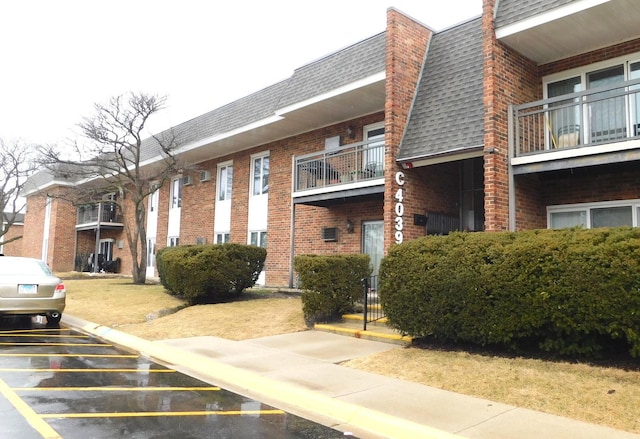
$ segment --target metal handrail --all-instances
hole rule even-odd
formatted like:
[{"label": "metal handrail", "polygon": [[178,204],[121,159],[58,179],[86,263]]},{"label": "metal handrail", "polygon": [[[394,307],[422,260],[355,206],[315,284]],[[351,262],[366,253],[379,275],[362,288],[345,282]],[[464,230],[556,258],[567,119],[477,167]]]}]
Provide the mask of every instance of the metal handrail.
[{"label": "metal handrail", "polygon": [[384,159],[385,145],[383,141],[376,140],[374,141],[359,142],[328,150],[324,150],[294,157],[294,191],[300,191],[350,183],[381,178],[384,176]]},{"label": "metal handrail", "polygon": [[625,140],[640,137],[640,79],[615,84],[568,94],[515,106],[513,108],[514,123],[511,132],[514,148],[513,154],[517,157],[569,148],[578,148]]}]

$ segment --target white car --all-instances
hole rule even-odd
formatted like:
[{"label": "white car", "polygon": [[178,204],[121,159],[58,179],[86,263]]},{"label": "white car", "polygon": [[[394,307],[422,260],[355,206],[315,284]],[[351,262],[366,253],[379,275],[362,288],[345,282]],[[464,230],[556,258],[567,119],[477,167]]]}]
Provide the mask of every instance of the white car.
[{"label": "white car", "polygon": [[53,273],[43,261],[37,259],[21,257],[0,256],[0,315],[45,315],[48,323],[53,324],[59,323],[66,303],[66,289],[61,280],[57,277]]}]

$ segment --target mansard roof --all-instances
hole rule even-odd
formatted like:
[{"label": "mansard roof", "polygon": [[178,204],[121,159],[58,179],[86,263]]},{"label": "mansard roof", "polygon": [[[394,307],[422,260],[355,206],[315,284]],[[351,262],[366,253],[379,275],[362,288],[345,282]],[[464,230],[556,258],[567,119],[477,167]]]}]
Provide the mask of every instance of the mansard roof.
[{"label": "mansard roof", "polygon": [[496,27],[506,26],[542,13],[575,1],[577,0],[500,0],[498,3],[498,8],[495,21]]},{"label": "mansard roof", "polygon": [[481,147],[484,141],[483,114],[484,114],[483,93],[482,22],[481,18],[476,18],[433,35],[426,57],[413,105],[397,159],[401,161],[412,161],[449,153],[453,153]]}]

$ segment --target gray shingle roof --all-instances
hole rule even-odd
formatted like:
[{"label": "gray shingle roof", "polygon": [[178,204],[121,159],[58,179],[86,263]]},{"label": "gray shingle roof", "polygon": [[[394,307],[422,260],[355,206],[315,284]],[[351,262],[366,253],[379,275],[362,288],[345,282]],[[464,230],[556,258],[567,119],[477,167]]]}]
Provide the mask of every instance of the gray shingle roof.
[{"label": "gray shingle roof", "polygon": [[399,151],[398,160],[412,160],[450,151],[481,146],[484,142],[483,115],[483,71],[481,18],[477,18],[433,35],[428,51],[413,106]]},{"label": "gray shingle roof", "polygon": [[[301,102],[380,72],[385,72],[386,33],[383,32],[323,57],[295,70],[291,78],[285,80],[187,121],[159,134],[155,137],[169,139],[174,136],[181,146],[233,131],[244,126],[275,116],[278,109]],[[151,137],[143,140],[141,159],[144,162],[161,156],[161,150],[155,138]],[[58,179],[50,171],[42,171],[31,177],[27,188],[39,187]],[[211,157],[215,156],[214,150]]]},{"label": "gray shingle roof", "polygon": [[498,9],[495,22],[497,28],[509,25],[555,8],[575,1],[577,0],[499,0],[498,5]]},{"label": "gray shingle roof", "polygon": [[281,108],[303,101],[380,72],[385,72],[386,33],[383,32],[346,48],[324,57],[316,61],[296,69],[281,97],[279,104]]},{"label": "gray shingle roof", "polygon": [[[223,106],[180,124],[172,128],[173,133],[175,134],[180,145],[183,145],[230,131],[267,118],[273,116],[282,94],[290,80],[287,79]],[[143,141],[143,161],[159,156],[160,151],[156,141],[152,137]],[[159,138],[168,135],[168,131],[158,134]]]}]

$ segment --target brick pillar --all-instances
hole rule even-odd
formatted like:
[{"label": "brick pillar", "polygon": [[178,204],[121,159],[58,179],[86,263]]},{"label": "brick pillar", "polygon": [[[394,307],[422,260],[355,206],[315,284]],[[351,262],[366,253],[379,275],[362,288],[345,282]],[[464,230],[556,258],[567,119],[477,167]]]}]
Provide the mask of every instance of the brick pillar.
[{"label": "brick pillar", "polygon": [[[385,253],[391,244],[396,242],[395,237],[396,227],[395,195],[399,187],[396,181],[396,173],[403,170],[396,162],[400,142],[404,132],[424,61],[426,49],[432,33],[428,28],[392,8],[387,11],[386,63],[385,141],[386,146],[385,157],[384,234],[384,245]],[[404,224],[409,224],[408,215],[403,216]]]}]

